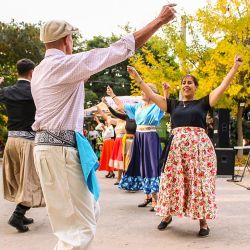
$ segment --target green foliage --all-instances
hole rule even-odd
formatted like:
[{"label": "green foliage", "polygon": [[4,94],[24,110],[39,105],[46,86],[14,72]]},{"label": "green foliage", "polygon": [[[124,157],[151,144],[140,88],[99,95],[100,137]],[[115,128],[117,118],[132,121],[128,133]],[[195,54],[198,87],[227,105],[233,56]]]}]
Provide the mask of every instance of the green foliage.
[{"label": "green foliage", "polygon": [[85,100],[84,107],[87,108],[88,108],[94,105],[98,104],[99,100],[98,96],[93,91],[89,89],[85,89]]},{"label": "green foliage", "polygon": [[[180,71],[178,63],[176,62],[176,58],[168,44],[163,38],[158,36],[153,36],[144,46],[144,47],[137,51],[136,55],[129,60],[130,64],[135,67],[142,76],[145,82],[151,83],[155,84],[159,92],[162,93],[162,82],[169,82],[171,86],[173,92],[175,92],[175,96],[177,96],[177,86],[179,82],[180,76]],[[139,95],[140,91],[139,87],[133,80],[132,82],[131,91],[133,95]]]},{"label": "green foliage", "polygon": [[36,63],[39,63],[43,57],[44,53],[44,48],[43,44],[39,41],[39,28],[40,24],[31,24],[22,22],[18,23],[13,20],[9,23],[0,22],[0,75],[5,77],[4,86],[9,85],[14,83],[16,79],[16,62],[22,58],[28,58],[32,60]]},{"label": "green foliage", "polygon": [[3,65],[7,63],[11,65],[16,63],[19,59],[24,58],[28,58],[32,60],[36,63],[40,62],[43,57],[44,51],[43,45],[39,39],[39,28],[40,24],[31,24],[22,22],[17,24],[13,19],[10,23],[6,23],[0,22],[0,51],[1,55],[0,60],[0,65]]},{"label": "green foliage", "polygon": [[[100,101],[101,97],[106,95],[106,89],[109,84],[117,95],[129,95],[130,93],[129,77],[127,71],[128,60],[125,61],[118,64],[108,68],[92,76],[89,80],[85,85],[86,88],[91,90],[96,93]],[[115,36],[114,34],[110,37],[96,36],[92,38],[94,39],[84,41],[84,50],[86,51],[97,48],[107,48],[110,44],[115,42],[120,39],[120,36]]]},{"label": "green foliage", "polygon": [[[38,64],[43,57],[44,52],[44,48],[43,44],[39,41],[39,28],[40,24],[31,24],[22,22],[17,24],[13,19],[10,23],[6,23],[0,22],[0,76],[4,76],[5,80],[1,87],[10,85],[16,82],[16,63],[19,59],[24,58],[28,58],[32,60]],[[0,140],[5,142],[7,137],[7,132],[6,123],[7,121],[5,108],[1,104],[0,113]]]}]

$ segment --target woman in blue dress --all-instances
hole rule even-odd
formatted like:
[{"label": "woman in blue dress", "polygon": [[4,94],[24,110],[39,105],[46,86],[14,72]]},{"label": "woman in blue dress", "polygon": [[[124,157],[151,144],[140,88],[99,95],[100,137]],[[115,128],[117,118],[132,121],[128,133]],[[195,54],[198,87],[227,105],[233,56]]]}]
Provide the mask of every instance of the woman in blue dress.
[{"label": "woman in blue dress", "polygon": [[[122,104],[114,94],[111,88],[108,86],[107,92],[119,107],[124,109],[124,110],[130,119],[135,119],[137,126],[136,132],[132,148],[132,154],[128,169],[119,184],[119,188],[130,191],[136,191],[143,190],[145,194],[145,199],[143,203],[138,205],[138,207],[145,207],[152,202],[152,208],[149,210],[153,212],[157,202],[157,194],[159,189],[160,175],[160,169],[159,160],[162,152],[159,137],[156,131],[156,127],[159,125],[160,121],[164,114],[164,112],[147,97],[142,90],[142,103],[132,104]],[[149,87],[157,94],[157,90],[154,84],[149,84]]]}]

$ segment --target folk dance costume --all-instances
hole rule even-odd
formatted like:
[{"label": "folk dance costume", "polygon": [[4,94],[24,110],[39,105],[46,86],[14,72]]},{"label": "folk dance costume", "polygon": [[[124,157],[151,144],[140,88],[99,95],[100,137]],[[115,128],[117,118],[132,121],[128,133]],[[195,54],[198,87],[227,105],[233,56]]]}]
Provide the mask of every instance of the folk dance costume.
[{"label": "folk dance costume", "polygon": [[7,127],[9,131],[8,134],[8,139],[5,147],[3,159],[3,186],[4,198],[9,201],[17,203],[17,207],[9,221],[9,224],[17,228],[21,233],[29,230],[26,225],[31,223],[34,221],[25,217],[26,211],[33,207],[38,207],[45,206],[43,195],[38,175],[35,168],[33,154],[35,132],[33,132],[31,126],[34,121],[35,113],[35,105],[31,94],[30,83],[27,79],[19,79],[15,85],[1,89],[0,92],[0,102],[6,106],[8,117],[8,122]]},{"label": "folk dance costume", "polygon": [[157,193],[159,188],[160,174],[160,170],[159,161],[161,154],[161,147],[159,137],[156,131],[156,126],[158,126],[160,121],[164,114],[156,104],[152,104],[142,109],[142,103],[132,105],[128,104],[123,105],[125,111],[131,119],[135,119],[137,126],[137,128],[132,148],[132,155],[131,160],[129,164],[128,169],[119,184],[119,188],[131,191],[143,190],[145,194]]},{"label": "folk dance costume", "polygon": [[210,139],[205,132],[206,124],[206,117],[207,113],[210,108],[209,103],[209,95],[201,99],[190,101],[180,101],[167,99],[167,110],[170,114],[173,128],[169,148],[168,154],[161,178],[159,196],[156,209],[157,215],[165,217],[172,216],[185,216],[194,219],[214,219],[216,215],[215,190],[216,164],[216,158],[215,151]]},{"label": "folk dance costume", "polygon": [[107,171],[109,172],[114,170],[112,169],[114,168],[110,167],[109,162],[113,149],[114,143],[114,129],[112,125],[105,127],[103,123],[102,125],[101,123],[97,125],[96,130],[101,130],[102,128],[103,147],[102,152],[100,158],[100,165],[98,169],[100,171]]},{"label": "folk dance costume", "polygon": [[136,124],[134,119],[130,119],[128,115],[126,114],[120,113],[115,111],[113,108],[109,107],[108,107],[110,112],[116,117],[118,118],[126,121],[125,127],[126,133],[123,137],[122,141],[123,155],[123,170],[126,172],[131,159],[131,154],[132,144],[134,139],[134,135],[136,131]]},{"label": "folk dance costume", "polygon": [[123,120],[117,119],[116,120],[115,133],[116,137],[114,142],[114,146],[111,154],[109,162],[109,166],[115,170],[123,170],[123,154],[122,143],[122,139],[126,131],[125,130],[125,123]]}]

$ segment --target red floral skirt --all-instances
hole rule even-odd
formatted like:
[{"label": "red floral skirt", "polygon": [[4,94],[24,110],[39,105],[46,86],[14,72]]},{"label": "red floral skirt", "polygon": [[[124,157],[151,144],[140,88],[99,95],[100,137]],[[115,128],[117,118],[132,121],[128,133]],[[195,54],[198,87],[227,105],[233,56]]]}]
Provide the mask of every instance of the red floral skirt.
[{"label": "red floral skirt", "polygon": [[214,219],[216,215],[215,190],[216,166],[216,157],[214,148],[211,141],[207,135],[204,129],[195,127],[179,127],[172,130],[174,136],[170,148],[167,160],[161,177],[158,202],[157,201],[156,211],[157,215],[165,217],[170,215],[175,216],[185,216],[194,219]]}]

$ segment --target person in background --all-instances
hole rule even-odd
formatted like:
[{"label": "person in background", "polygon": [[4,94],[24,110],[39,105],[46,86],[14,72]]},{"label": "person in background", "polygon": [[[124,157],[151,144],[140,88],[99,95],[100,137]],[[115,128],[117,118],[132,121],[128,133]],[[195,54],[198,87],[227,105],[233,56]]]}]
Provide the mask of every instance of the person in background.
[{"label": "person in background", "polygon": [[[123,138],[122,140],[123,150],[123,162],[124,166],[123,168],[123,172],[126,172],[131,159],[132,149],[132,145],[134,138],[134,137],[136,130],[136,123],[134,119],[130,119],[128,115],[124,112],[121,111],[123,110],[118,110],[119,112],[116,111],[110,106],[109,105],[105,98],[102,100],[107,106],[111,114],[118,118],[123,120],[126,122],[125,127],[126,133]],[[107,89],[107,94],[113,93],[112,89],[109,85]]]},{"label": "person in background", "polygon": [[86,138],[88,136],[88,132],[86,128],[84,128],[83,130],[83,134]]},{"label": "person in background", "polygon": [[102,153],[103,145],[104,144],[96,144],[96,148],[97,146],[96,150],[96,154],[98,158],[99,161]]},{"label": "person in background", "polygon": [[109,163],[111,155],[113,150],[114,142],[114,137],[115,135],[113,126],[106,121],[105,120],[105,124],[101,123],[96,115],[95,117],[94,115],[94,119],[97,123],[98,124],[95,129],[101,131],[102,131],[102,136],[103,142],[102,153],[100,157],[100,165],[98,169],[100,171],[106,171],[109,173],[108,174],[104,176],[107,178],[115,178],[115,175],[112,167],[109,166]]},{"label": "person in background", "polygon": [[26,212],[31,208],[45,206],[40,182],[34,164],[33,153],[35,133],[31,127],[35,118],[35,105],[31,93],[31,88],[30,83],[35,66],[34,62],[25,58],[18,61],[16,65],[18,76],[17,83],[11,86],[5,87],[0,89],[0,102],[5,105],[8,117],[8,121],[7,125],[8,131],[8,137],[3,156],[3,186],[4,198],[9,201],[17,203],[15,210],[8,221],[9,225],[13,226],[20,232],[25,232],[29,230],[28,224],[30,224],[34,222],[32,218],[25,217]]},{"label": "person in background", "polygon": [[98,105],[97,104],[98,111],[100,115],[104,118],[106,122],[115,126],[115,139],[113,148],[110,156],[109,165],[113,170],[118,170],[117,180],[114,184],[114,185],[118,185],[121,179],[121,178],[123,171],[123,164],[122,145],[122,139],[126,131],[125,130],[125,121],[120,119],[112,118],[104,113]]},{"label": "person in background", "polygon": [[94,150],[95,152],[96,148],[96,141],[99,135],[98,131],[95,130],[93,126],[90,126],[90,129],[88,134],[88,138],[92,147]]},{"label": "person in background", "polygon": [[213,118],[211,113],[208,113],[206,119],[207,128],[206,126],[206,132],[208,135],[208,136],[211,140],[213,143],[214,129]]}]

